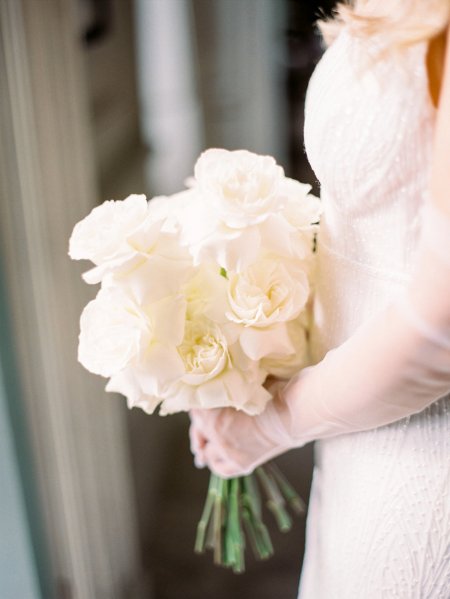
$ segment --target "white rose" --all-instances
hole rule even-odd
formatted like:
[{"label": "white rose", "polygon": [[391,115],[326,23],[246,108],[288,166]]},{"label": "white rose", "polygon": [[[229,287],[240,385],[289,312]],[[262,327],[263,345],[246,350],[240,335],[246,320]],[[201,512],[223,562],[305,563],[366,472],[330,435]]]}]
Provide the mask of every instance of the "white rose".
[{"label": "white rose", "polygon": [[129,409],[136,407],[141,409],[148,414],[152,414],[156,408],[162,401],[160,397],[143,393],[136,378],[132,369],[129,368],[111,377],[105,388],[107,392],[112,392],[119,393],[125,396],[127,401],[127,405]]},{"label": "white rose", "polygon": [[231,407],[241,410],[250,415],[257,415],[264,411],[267,403],[273,396],[262,386],[262,382],[249,382],[244,373],[232,368],[226,371],[220,376],[212,379],[197,387],[181,382],[175,382],[170,389],[161,405],[160,414],[164,415],[197,409],[209,409]]},{"label": "white rose", "polygon": [[230,229],[217,220],[207,221],[203,212],[199,210],[197,222],[201,222],[204,224],[199,226],[192,224],[190,228],[185,222],[183,233],[183,243],[188,247],[195,265],[207,262],[215,262],[228,271],[241,271],[255,261],[261,249],[261,237],[258,226],[252,226],[242,229]]},{"label": "white rose", "polygon": [[240,343],[245,353],[253,360],[258,360],[269,354],[287,355],[295,351],[285,323],[297,317],[305,307],[310,292],[307,274],[300,265],[293,261],[266,257],[260,260],[241,273],[230,274],[229,300],[231,309],[226,316],[233,322],[241,325]]},{"label": "white rose", "polygon": [[293,179],[285,178],[280,187],[280,193],[285,195],[287,201],[284,204],[281,213],[292,226],[297,230],[308,230],[313,225],[319,222],[322,211],[322,204],[319,198],[309,193],[311,186],[307,184],[303,184]]},{"label": "white rose", "polygon": [[[192,262],[192,258],[185,248],[181,248],[176,237],[172,234],[164,233],[159,230],[156,234],[155,244],[147,251],[137,251],[131,258],[120,264],[109,264],[97,267],[94,271],[104,269],[101,279],[103,286],[120,286],[127,289],[137,298],[146,298],[146,301],[155,301],[181,292],[182,286],[195,270]],[[140,229],[133,240],[137,248],[141,243],[137,235],[143,235],[142,246],[145,240],[145,234]],[[84,275],[90,275],[93,271],[90,271]],[[94,272],[96,279],[100,276]]]},{"label": "white rose", "polygon": [[138,307],[117,288],[101,289],[96,298],[87,304],[82,313],[80,321],[80,332],[78,358],[82,365],[90,371],[96,374],[107,377],[120,371],[136,358],[145,346],[149,344],[151,335],[147,320]]},{"label": "white rose", "polygon": [[[111,275],[122,277],[131,273],[136,273],[137,269],[151,262],[155,263],[149,268],[157,271],[154,280],[155,285],[159,283],[158,273],[167,269],[174,270],[172,265],[177,262],[181,269],[185,269],[191,260],[188,252],[180,246],[178,238],[180,214],[186,209],[189,199],[183,192],[172,197],[158,197],[147,203],[144,196],[132,196],[122,201],[109,201],[94,209],[88,217],[76,225],[70,243],[70,255],[74,258],[90,258],[97,266],[83,274],[84,281],[91,284],[99,283]],[[150,276],[150,272],[139,276]]]},{"label": "white rose", "polygon": [[157,393],[160,385],[173,380],[183,372],[183,365],[176,348],[183,340],[186,303],[182,296],[167,297],[155,302],[147,302],[145,297],[137,299],[120,287],[107,287],[100,290],[96,298],[87,305],[82,314],[80,323],[81,327],[78,356],[79,360],[85,368],[94,373],[107,377],[115,375],[131,367],[143,393],[150,395]]},{"label": "white rose", "polygon": [[184,365],[184,374],[160,392],[163,399],[160,411],[161,415],[198,408],[234,407],[250,413],[258,413],[262,411],[270,396],[262,386],[267,373],[260,368],[258,363],[250,359],[242,350],[238,340],[239,328],[225,317],[225,312],[228,307],[227,296],[228,282],[221,275],[217,276],[213,268],[205,268],[199,270],[184,288],[187,307],[184,339],[177,349]]},{"label": "white rose", "polygon": [[163,391],[164,400],[159,411],[162,415],[199,408],[208,409],[224,407],[233,407],[251,414],[261,413],[271,396],[262,385],[266,377],[266,372],[260,368],[257,362],[249,359],[242,351],[238,343],[229,346],[225,336],[219,326],[207,319],[200,318],[187,324],[185,339],[178,349],[185,365],[185,374]]},{"label": "white rose", "polygon": [[184,363],[185,371],[181,381],[191,385],[199,385],[221,374],[230,364],[230,359],[228,351],[228,345],[225,336],[218,325],[209,319],[200,317],[186,322],[185,331],[185,335],[182,344],[177,348]]},{"label": "white rose", "polygon": [[268,213],[279,208],[279,199],[277,195],[277,188],[284,175],[283,169],[278,165],[272,157],[258,155],[244,150],[232,151],[212,149],[202,153],[195,166],[195,179],[200,192],[204,197],[204,201],[212,202],[219,214],[221,220],[229,227],[238,229],[259,223],[267,217]]},{"label": "white rose", "polygon": [[306,310],[296,319],[287,323],[287,332],[291,341],[294,351],[288,355],[272,353],[268,355],[261,360],[261,366],[271,375],[281,378],[289,379],[309,364],[307,325]]},{"label": "white rose", "polygon": [[283,256],[307,259],[312,252],[313,236],[321,209],[320,201],[309,193],[311,186],[285,177],[283,170],[272,157],[262,156],[245,151],[231,151],[213,149],[202,154],[195,167],[194,191],[193,200],[181,223],[181,242],[188,247],[195,264],[207,261],[216,261],[227,270],[240,272],[254,262],[261,251],[276,253]]},{"label": "white rose", "polygon": [[225,314],[230,308],[228,300],[228,290],[229,282],[225,275],[225,272],[221,271],[218,265],[213,263],[207,263],[199,266],[191,271],[191,275],[181,289],[187,303],[186,319],[194,320],[202,317],[206,317],[222,326],[230,324]]},{"label": "white rose", "polygon": [[261,238],[261,245],[266,251],[283,256],[307,260],[311,258],[313,251],[313,243],[314,235],[318,228],[318,224],[322,210],[321,201],[316,197],[308,193],[310,189],[309,185],[302,184],[294,180],[286,178],[280,185],[280,193],[286,197],[282,207],[277,214],[271,214],[264,222],[259,225],[259,230]]},{"label": "white rose", "polygon": [[130,250],[126,238],[141,225],[147,214],[147,201],[145,195],[132,195],[121,201],[109,200],[94,208],[91,213],[75,226],[69,244],[69,254],[72,259],[87,259],[98,265],[106,261],[115,259]]},{"label": "white rose", "polygon": [[149,202],[149,208],[148,213],[152,220],[159,221],[164,221],[162,231],[172,233],[178,233],[184,220],[188,218],[192,210],[193,203],[195,202],[197,195],[193,190],[188,189],[168,196],[161,196],[153,197]]},{"label": "white rose", "polygon": [[227,315],[231,321],[247,326],[258,327],[266,327],[276,323],[288,321],[296,317],[304,307],[307,301],[309,293],[309,286],[306,273],[293,262],[276,258],[267,257],[259,260],[241,273],[230,274],[229,299],[231,310]]}]

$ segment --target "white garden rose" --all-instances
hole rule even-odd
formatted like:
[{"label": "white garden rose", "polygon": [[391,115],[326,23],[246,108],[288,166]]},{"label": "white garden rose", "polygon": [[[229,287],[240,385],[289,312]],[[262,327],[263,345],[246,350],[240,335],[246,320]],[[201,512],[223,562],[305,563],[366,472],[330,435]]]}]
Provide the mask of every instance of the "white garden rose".
[{"label": "white garden rose", "polygon": [[186,322],[185,338],[178,349],[185,368],[185,374],[162,392],[163,398],[160,411],[162,415],[199,408],[209,409],[224,407],[232,407],[254,414],[261,413],[271,396],[262,385],[266,377],[266,372],[260,368],[258,363],[249,359],[242,351],[238,343],[230,345],[221,327],[209,319],[200,317],[195,320]]},{"label": "white garden rose", "polygon": [[183,286],[182,291],[187,303],[187,319],[194,319],[201,316],[205,316],[216,322],[223,323],[227,321],[225,313],[229,307],[227,293],[228,295],[228,282],[221,271],[218,265],[214,263],[206,263],[192,270],[191,275]]},{"label": "white garden rose", "polygon": [[179,353],[183,361],[185,369],[185,373],[182,378],[182,381],[191,385],[199,385],[221,374],[230,364],[230,359],[228,351],[228,345],[225,336],[218,325],[209,319],[204,317],[199,317],[194,320],[187,320],[185,328],[185,335],[182,343],[178,348]]},{"label": "white garden rose", "polygon": [[308,230],[314,225],[319,222],[322,211],[322,204],[319,198],[309,193],[311,189],[310,185],[301,183],[295,180],[286,177],[280,186],[280,193],[286,197],[281,213],[288,223],[294,227],[297,231]]},{"label": "white garden rose", "polygon": [[265,251],[277,254],[281,256],[296,258],[302,260],[309,260],[312,256],[314,235],[318,229],[318,224],[322,210],[321,200],[309,193],[311,185],[302,184],[286,177],[280,185],[280,193],[285,199],[282,207],[277,214],[271,214],[264,222],[259,225],[259,230],[261,238],[261,244]]},{"label": "white garden rose", "polygon": [[[182,235],[183,244],[188,247],[195,265],[211,262],[215,262],[228,271],[241,271],[251,264],[257,257],[261,249],[261,237],[258,226],[252,226],[242,229],[234,229],[227,227],[216,219],[207,220],[204,214],[204,210],[198,210],[197,221],[191,215],[191,225],[185,224]],[[195,222],[203,224],[197,225]]]},{"label": "white garden rose", "polygon": [[168,196],[157,196],[150,199],[148,209],[148,216],[155,221],[163,221],[162,231],[170,233],[179,233],[183,222],[188,218],[192,210],[192,206],[198,196],[194,190],[188,189]]},{"label": "white garden rose", "polygon": [[[83,274],[84,280],[89,283],[97,283],[105,280],[106,276],[112,275],[116,280],[130,277],[143,282],[151,277],[154,288],[158,287],[167,288],[165,284],[168,280],[179,283],[179,278],[174,276],[174,271],[178,272],[179,277],[187,275],[192,264],[192,259],[188,251],[180,246],[177,235],[173,232],[166,231],[167,220],[153,220],[153,214],[148,214],[143,224],[132,234],[127,239],[129,250],[127,254],[98,266]],[[173,223],[168,226],[173,227]]]},{"label": "white garden rose", "polygon": [[255,361],[269,354],[287,355],[295,351],[285,323],[297,317],[305,307],[310,292],[307,274],[295,261],[270,257],[266,257],[259,260],[241,273],[230,274],[229,299],[231,309],[226,316],[234,323],[241,325],[240,343],[245,353]]},{"label": "white garden rose", "polygon": [[303,368],[309,365],[308,340],[307,332],[308,328],[308,320],[306,316],[307,311],[303,311],[299,317],[290,322],[286,323],[286,329],[294,351],[287,355],[273,353],[268,355],[261,360],[261,366],[271,375],[280,378],[288,379],[295,375]]},{"label": "white garden rose", "polygon": [[87,305],[82,314],[80,323],[81,329],[79,343],[78,359],[87,370],[105,377],[110,377],[118,374],[128,368],[132,368],[142,392],[150,395],[157,393],[159,386],[173,380],[183,372],[183,364],[176,349],[183,339],[186,307],[186,302],[182,296],[167,297],[155,302],[146,302],[145,296],[138,301],[121,287],[107,287],[100,290],[96,298]]},{"label": "white garden rose", "polygon": [[277,195],[278,185],[284,177],[284,171],[275,161],[272,157],[258,155],[245,150],[231,151],[216,149],[212,149],[202,153],[195,166],[195,178],[199,191],[204,197],[204,201],[213,203],[223,223],[232,228],[241,228],[256,224],[264,220],[270,212],[279,209],[279,199]]},{"label": "white garden rose", "polygon": [[111,377],[104,389],[108,392],[112,392],[119,393],[125,396],[127,401],[127,405],[129,409],[136,407],[141,409],[148,414],[152,414],[155,410],[162,400],[160,397],[143,393],[138,381],[131,367]]},{"label": "white garden rose", "polygon": [[103,286],[119,286],[128,289],[130,293],[140,301],[155,301],[181,292],[182,286],[192,275],[195,270],[192,263],[192,258],[187,250],[179,245],[176,236],[159,231],[154,246],[146,252],[142,251],[136,252],[133,257],[121,264],[105,265],[105,272],[101,278]]},{"label": "white garden rose", "polygon": [[129,251],[127,237],[135,231],[143,222],[147,214],[147,201],[145,195],[131,195],[121,201],[109,200],[94,208],[91,213],[75,226],[69,244],[69,254],[72,259],[88,259],[97,265],[116,258]]},{"label": "white garden rose", "polygon": [[203,407],[234,407],[252,413],[258,413],[262,411],[270,396],[262,386],[267,373],[260,368],[258,363],[247,356],[239,345],[239,327],[227,319],[226,313],[230,306],[227,299],[228,283],[226,278],[220,275],[216,265],[202,265],[182,288],[187,305],[184,339],[177,349],[184,365],[184,373],[173,383],[161,391],[162,402],[160,411],[161,415]]},{"label": "white garden rose", "polygon": [[193,199],[189,207],[189,211],[184,213],[180,229],[182,244],[188,247],[196,265],[206,261],[215,261],[227,270],[240,272],[254,262],[261,251],[276,253],[283,256],[305,259],[312,253],[313,236],[320,211],[320,201],[308,193],[312,187],[285,177],[283,169],[270,156],[262,156],[241,150],[233,152],[215,149],[204,152],[196,163],[195,178],[192,182]]},{"label": "white garden rose", "polygon": [[124,369],[130,363],[136,360],[143,348],[150,344],[151,334],[146,317],[142,313],[139,307],[118,288],[108,288],[100,290],[96,298],[87,304],[81,315],[80,324],[80,333],[78,353],[78,358],[82,365],[90,371],[101,376],[108,377]]},{"label": "white garden rose", "polygon": [[178,238],[180,214],[186,208],[189,198],[189,191],[174,195],[173,202],[164,197],[153,198],[148,204],[144,196],[130,196],[122,201],[109,201],[94,209],[89,216],[76,225],[70,241],[70,255],[74,258],[89,258],[97,265],[82,275],[86,283],[95,284],[101,282],[109,275],[124,276],[151,261],[154,261],[153,267],[162,272],[169,267],[160,263],[165,261],[178,262],[180,266],[190,261],[189,253],[181,247]]},{"label": "white garden rose", "polygon": [[309,285],[306,273],[292,261],[269,257],[258,260],[243,272],[230,274],[229,299],[231,310],[227,315],[231,321],[247,326],[258,327],[266,327],[276,323],[288,321],[296,317],[304,307],[307,301],[309,293]]},{"label": "white garden rose", "polygon": [[256,415],[262,413],[266,406],[267,402],[271,400],[272,396],[263,386],[265,375],[261,377],[261,382],[250,381],[246,374],[236,369],[226,369],[223,374],[208,381],[199,386],[190,385],[180,381],[173,384],[166,393],[160,409],[160,415],[166,415],[196,409],[209,409],[229,407],[243,411],[250,415]]}]

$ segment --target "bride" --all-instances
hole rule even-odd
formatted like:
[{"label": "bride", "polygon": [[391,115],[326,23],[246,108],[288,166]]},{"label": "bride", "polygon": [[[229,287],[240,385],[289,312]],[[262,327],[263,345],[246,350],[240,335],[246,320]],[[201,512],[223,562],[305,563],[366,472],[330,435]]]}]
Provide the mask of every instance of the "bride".
[{"label": "bride", "polygon": [[318,279],[314,301],[314,322],[311,338],[313,364],[288,382],[274,384],[275,399],[261,416],[253,417],[228,409],[192,413],[191,443],[197,462],[226,477],[243,474],[284,451],[317,439],[314,475],[307,525],[306,556],[300,584],[301,599],[449,598],[450,586],[450,42],[446,44],[450,15],[450,0],[359,0],[340,5],[334,21],[322,24],[322,31],[333,39],[311,78],[306,98],[305,143],[308,158],[320,182],[324,213],[318,240]]}]

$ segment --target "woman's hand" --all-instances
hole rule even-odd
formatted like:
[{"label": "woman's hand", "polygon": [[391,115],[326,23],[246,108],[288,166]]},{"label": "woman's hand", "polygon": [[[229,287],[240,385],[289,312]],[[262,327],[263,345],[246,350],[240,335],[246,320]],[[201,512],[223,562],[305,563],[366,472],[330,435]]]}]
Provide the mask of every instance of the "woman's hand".
[{"label": "woman's hand", "polygon": [[450,393],[450,218],[444,212],[429,205],[424,217],[422,237],[415,270],[408,286],[386,306],[368,319],[341,345],[329,351],[318,364],[304,369],[286,384],[281,386],[262,414],[254,418],[230,409],[207,412],[194,411],[191,436],[193,450],[197,455],[197,463],[206,465],[225,478],[249,473],[257,466],[288,449],[299,447],[314,440],[376,428],[419,412],[438,399]]},{"label": "woman's hand", "polygon": [[266,386],[274,396],[262,414],[257,416],[250,416],[243,412],[230,408],[207,410],[192,410],[190,432],[191,450],[195,456],[195,464],[199,467],[207,466],[214,472],[224,478],[239,476],[248,474],[260,465],[291,448],[291,440],[280,418],[279,410],[283,401],[278,392],[281,388],[285,386],[285,382],[271,379]]}]

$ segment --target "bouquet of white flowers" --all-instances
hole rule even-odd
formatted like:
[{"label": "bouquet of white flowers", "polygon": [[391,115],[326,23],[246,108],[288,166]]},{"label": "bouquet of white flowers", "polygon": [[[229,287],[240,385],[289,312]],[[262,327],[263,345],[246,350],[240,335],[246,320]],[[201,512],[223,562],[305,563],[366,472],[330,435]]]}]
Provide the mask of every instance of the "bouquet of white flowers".
[{"label": "bouquet of white flowers", "polygon": [[[96,265],[82,276],[88,284],[102,283],[96,298],[83,309],[78,359],[89,371],[109,379],[105,390],[124,394],[130,407],[138,406],[151,415],[158,406],[161,415],[194,409],[232,407],[254,416],[263,411],[272,394],[263,386],[269,374],[287,379],[307,364],[308,301],[310,296],[313,267],[313,243],[321,212],[320,201],[309,193],[310,187],[286,177],[273,158],[242,151],[211,149],[200,155],[186,190],[172,196],[153,198],[149,203],[143,195],[132,195],[122,201],[106,201],[75,226],[70,242],[69,255],[74,259],[89,259]],[[241,530],[242,520],[258,557],[267,557],[272,551],[267,531],[262,522],[258,489],[252,476],[228,480],[212,475],[208,496],[198,530],[196,549],[201,552],[207,544],[214,548],[216,561],[242,572],[244,539]],[[284,497],[298,510],[300,501],[278,469],[272,465],[256,470],[281,529],[289,528],[289,517],[284,507]]]}]

